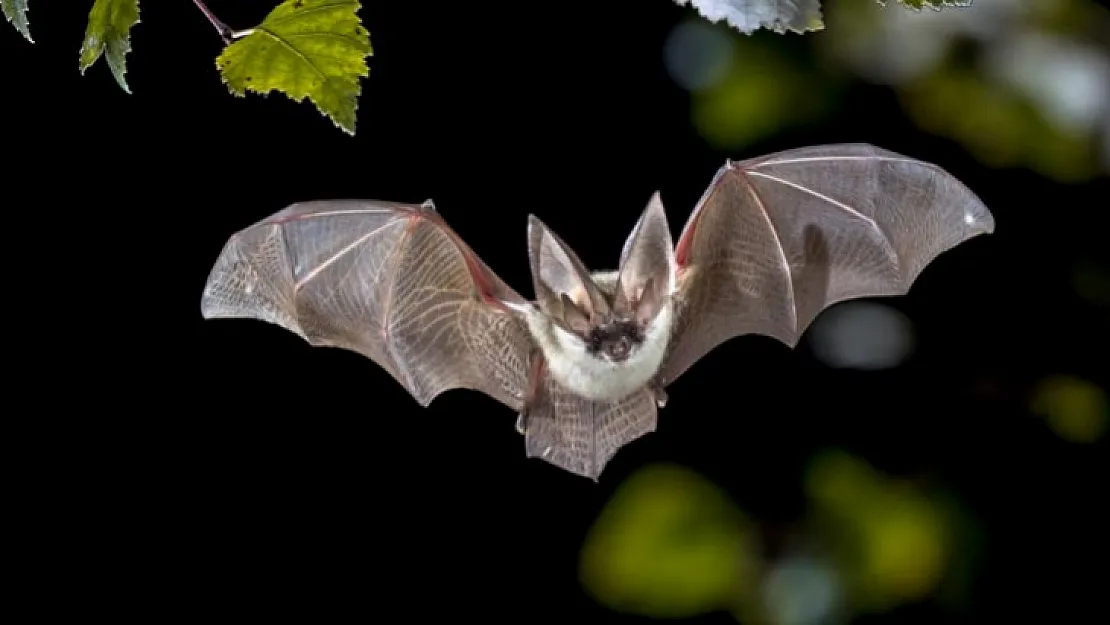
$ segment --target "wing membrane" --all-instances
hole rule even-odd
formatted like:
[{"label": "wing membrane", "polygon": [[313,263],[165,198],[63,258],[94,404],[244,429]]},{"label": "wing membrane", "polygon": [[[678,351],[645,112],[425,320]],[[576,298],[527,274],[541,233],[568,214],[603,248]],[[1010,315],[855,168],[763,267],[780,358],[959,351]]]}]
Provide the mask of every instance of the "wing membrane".
[{"label": "wing membrane", "polygon": [[994,231],[994,219],[979,198],[958,180],[937,166],[864,144],[844,144],[790,150],[738,163],[729,163],[720,170],[692,213],[675,248],[680,271],[678,323],[661,377],[668,384],[717,345],[735,336],[751,333],[768,335],[793,347],[813,319],[828,306],[847,299],[905,294],[924,267],[941,253],[977,235]]},{"label": "wing membrane", "polygon": [[202,313],[206,318],[247,317],[278,324],[315,345],[340,347],[361,353],[388,371],[422,405],[428,405],[438,394],[453,388],[470,388],[484,392],[518,410],[527,382],[527,356],[533,344],[522,321],[500,302],[523,303],[523,299],[509,288],[473,253],[427,204],[421,206],[367,201],[346,200],[298,203],[232,236],[222,251],[208,279],[202,300]]}]

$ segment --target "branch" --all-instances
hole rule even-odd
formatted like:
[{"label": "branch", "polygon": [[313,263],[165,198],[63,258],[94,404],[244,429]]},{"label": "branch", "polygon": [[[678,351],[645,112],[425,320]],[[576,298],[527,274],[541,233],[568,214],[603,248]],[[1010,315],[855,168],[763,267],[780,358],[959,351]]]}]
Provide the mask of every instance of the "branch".
[{"label": "branch", "polygon": [[214,28],[215,28],[225,44],[229,44],[238,34],[226,24],[217,18],[205,4],[202,0],[194,0],[194,3],[197,7],[205,16]]}]

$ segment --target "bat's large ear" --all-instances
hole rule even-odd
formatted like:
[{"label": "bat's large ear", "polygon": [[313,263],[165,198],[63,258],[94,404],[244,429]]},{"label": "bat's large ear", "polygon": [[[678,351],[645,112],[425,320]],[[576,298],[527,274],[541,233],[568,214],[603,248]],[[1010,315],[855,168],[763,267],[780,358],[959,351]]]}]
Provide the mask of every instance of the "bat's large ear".
[{"label": "bat's large ear", "polygon": [[537,302],[543,311],[560,317],[563,309],[561,297],[564,293],[577,308],[591,319],[597,319],[607,316],[609,311],[608,302],[590,276],[584,265],[570,248],[535,216],[530,215],[528,226],[529,254]]},{"label": "bat's large ear", "polygon": [[654,318],[675,288],[676,267],[673,244],[664,208],[658,192],[652,195],[647,206],[623,247],[619,267],[619,276],[615,307],[625,313],[634,313],[638,320],[645,323]]}]

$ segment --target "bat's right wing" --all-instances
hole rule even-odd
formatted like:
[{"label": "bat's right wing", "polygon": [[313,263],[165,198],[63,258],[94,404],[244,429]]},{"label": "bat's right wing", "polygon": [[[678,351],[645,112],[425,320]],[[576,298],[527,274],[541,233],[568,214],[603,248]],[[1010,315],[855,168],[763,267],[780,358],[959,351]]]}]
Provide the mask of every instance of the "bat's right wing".
[{"label": "bat's right wing", "polygon": [[353,200],[300,202],[232,236],[223,249],[207,281],[201,303],[204,318],[247,317],[274,323],[305,338],[312,345],[342,347],[365,355],[389,372],[424,407],[439,394],[454,387],[476,389],[519,411],[528,383],[528,358],[534,344],[522,320],[504,304],[523,306],[526,302],[495,275],[436,213],[430,202],[420,205]]},{"label": "bat's right wing", "polygon": [[843,144],[791,150],[723,166],[692,213],[675,248],[679,268],[678,317],[660,380],[669,384],[715,346],[737,335],[755,333],[773,337],[793,347],[812,320],[829,305],[855,298],[905,294],[921,271],[938,255],[975,236],[994,231],[994,221],[988,209],[964,184],[937,166],[865,144]]}]

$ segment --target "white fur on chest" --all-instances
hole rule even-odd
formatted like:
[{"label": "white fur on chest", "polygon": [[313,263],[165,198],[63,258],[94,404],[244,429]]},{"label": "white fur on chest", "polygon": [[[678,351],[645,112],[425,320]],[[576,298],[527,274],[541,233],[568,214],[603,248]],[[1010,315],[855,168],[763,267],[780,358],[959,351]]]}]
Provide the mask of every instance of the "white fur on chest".
[{"label": "white fur on chest", "polygon": [[660,368],[668,345],[673,317],[673,304],[668,301],[648,327],[639,349],[623,362],[609,362],[588,353],[584,342],[544,318],[538,310],[527,314],[528,328],[543,351],[549,373],[561,386],[582,397],[593,400],[613,400],[623,398],[646,385]]}]

